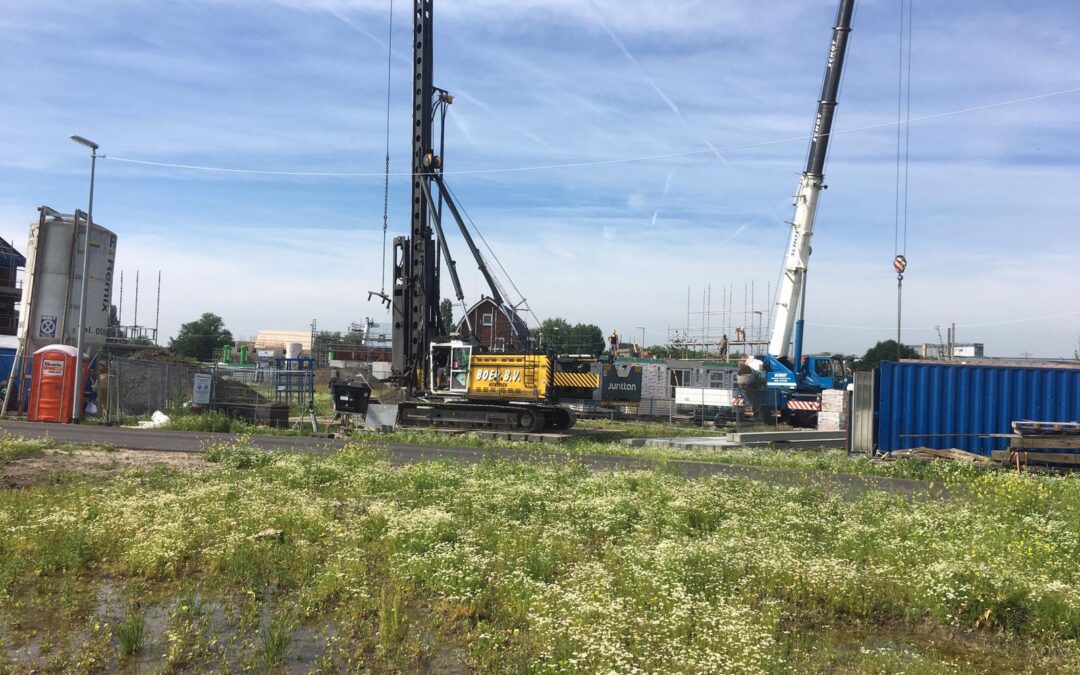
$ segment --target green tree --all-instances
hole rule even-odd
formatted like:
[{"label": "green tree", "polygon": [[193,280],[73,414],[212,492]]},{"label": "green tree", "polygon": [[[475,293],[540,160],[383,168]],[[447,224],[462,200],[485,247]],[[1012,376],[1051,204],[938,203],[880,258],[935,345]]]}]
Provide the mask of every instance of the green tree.
[{"label": "green tree", "polygon": [[564,319],[560,317],[553,317],[544,320],[539,329],[534,331],[534,337],[542,336],[542,343],[545,348],[550,348],[558,353],[589,354],[597,357],[605,350],[606,342],[602,331],[598,326],[591,324],[570,324]]},{"label": "green tree", "polygon": [[545,319],[538,329],[533,330],[533,337],[538,338],[537,342],[542,345],[545,349],[551,348],[557,352],[564,351],[561,347],[566,341],[570,326],[565,320],[559,317]]},{"label": "green tree", "polygon": [[453,320],[453,303],[449,298],[445,298],[440,301],[439,310],[444,329],[448,335],[456,330]]},{"label": "green tree", "polygon": [[176,354],[204,361],[209,361],[214,359],[214,350],[234,343],[231,332],[224,327],[223,319],[214,313],[204,313],[198,320],[183,324],[176,337],[170,340],[169,346]]},{"label": "green tree", "polygon": [[[881,361],[893,361],[897,360],[897,341],[891,340],[880,341],[868,350],[861,359],[858,360],[857,367],[860,370],[871,370],[877,367]],[[901,344],[899,358],[919,358],[918,352],[910,346]]]},{"label": "green tree", "polygon": [[579,354],[590,354],[597,357],[605,351],[606,343],[603,332],[598,326],[591,324],[576,324],[569,328],[569,335],[566,343],[567,351]]}]

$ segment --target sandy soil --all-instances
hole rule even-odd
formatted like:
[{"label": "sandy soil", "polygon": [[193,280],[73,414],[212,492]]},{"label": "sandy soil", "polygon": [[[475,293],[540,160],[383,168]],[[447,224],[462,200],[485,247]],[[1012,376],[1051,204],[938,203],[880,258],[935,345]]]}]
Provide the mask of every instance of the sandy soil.
[{"label": "sandy soil", "polygon": [[103,479],[113,478],[132,468],[154,468],[158,467],[195,471],[204,470],[208,465],[200,454],[141,450],[96,450],[86,449],[72,451],[46,450],[40,455],[15,460],[0,469],[0,489],[23,488],[50,481],[58,474],[73,473]]}]

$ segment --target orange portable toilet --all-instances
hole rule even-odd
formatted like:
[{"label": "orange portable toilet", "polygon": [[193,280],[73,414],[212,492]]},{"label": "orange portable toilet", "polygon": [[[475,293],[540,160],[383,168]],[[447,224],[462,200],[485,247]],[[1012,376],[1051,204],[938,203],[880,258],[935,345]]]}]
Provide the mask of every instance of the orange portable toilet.
[{"label": "orange portable toilet", "polygon": [[[49,345],[36,351],[34,355],[28,411],[28,421],[71,423],[73,416],[73,399],[75,383],[76,348],[68,345]],[[80,387],[79,406],[83,404],[83,393]],[[84,373],[86,369],[87,361],[84,357]]]}]

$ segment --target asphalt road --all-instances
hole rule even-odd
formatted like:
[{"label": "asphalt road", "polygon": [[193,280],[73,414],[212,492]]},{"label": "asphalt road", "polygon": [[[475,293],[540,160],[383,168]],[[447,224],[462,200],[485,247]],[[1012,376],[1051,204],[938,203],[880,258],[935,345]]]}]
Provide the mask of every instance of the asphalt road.
[{"label": "asphalt road", "polygon": [[[578,461],[595,471],[658,469],[692,478],[719,475],[796,486],[811,482],[829,490],[852,496],[875,490],[904,495],[947,496],[951,488],[913,480],[828,473],[683,460],[661,460],[645,458],[602,455],[577,455],[570,457],[563,453],[492,448],[478,448],[390,443],[386,445],[390,463],[404,464],[422,461],[456,461],[473,463],[493,459],[564,463]],[[236,434],[138,429],[84,425],[66,425],[0,420],[0,430],[16,437],[53,439],[59,443],[108,445],[124,449],[198,453],[209,445],[237,439]],[[268,451],[299,451],[323,454],[332,452],[346,445],[348,440],[292,436],[252,435],[246,437],[253,445]]]}]

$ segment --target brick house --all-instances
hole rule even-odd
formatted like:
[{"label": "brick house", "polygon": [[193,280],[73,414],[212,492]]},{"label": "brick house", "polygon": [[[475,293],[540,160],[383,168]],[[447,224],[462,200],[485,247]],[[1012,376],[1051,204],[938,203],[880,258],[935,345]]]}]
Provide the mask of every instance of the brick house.
[{"label": "brick house", "polygon": [[467,325],[472,324],[477,342],[489,352],[511,352],[524,349],[526,345],[518,344],[518,340],[515,334],[508,311],[497,305],[492,298],[484,297],[467,311],[468,324],[463,317],[458,323],[456,329],[463,339],[467,339],[471,336]]}]

